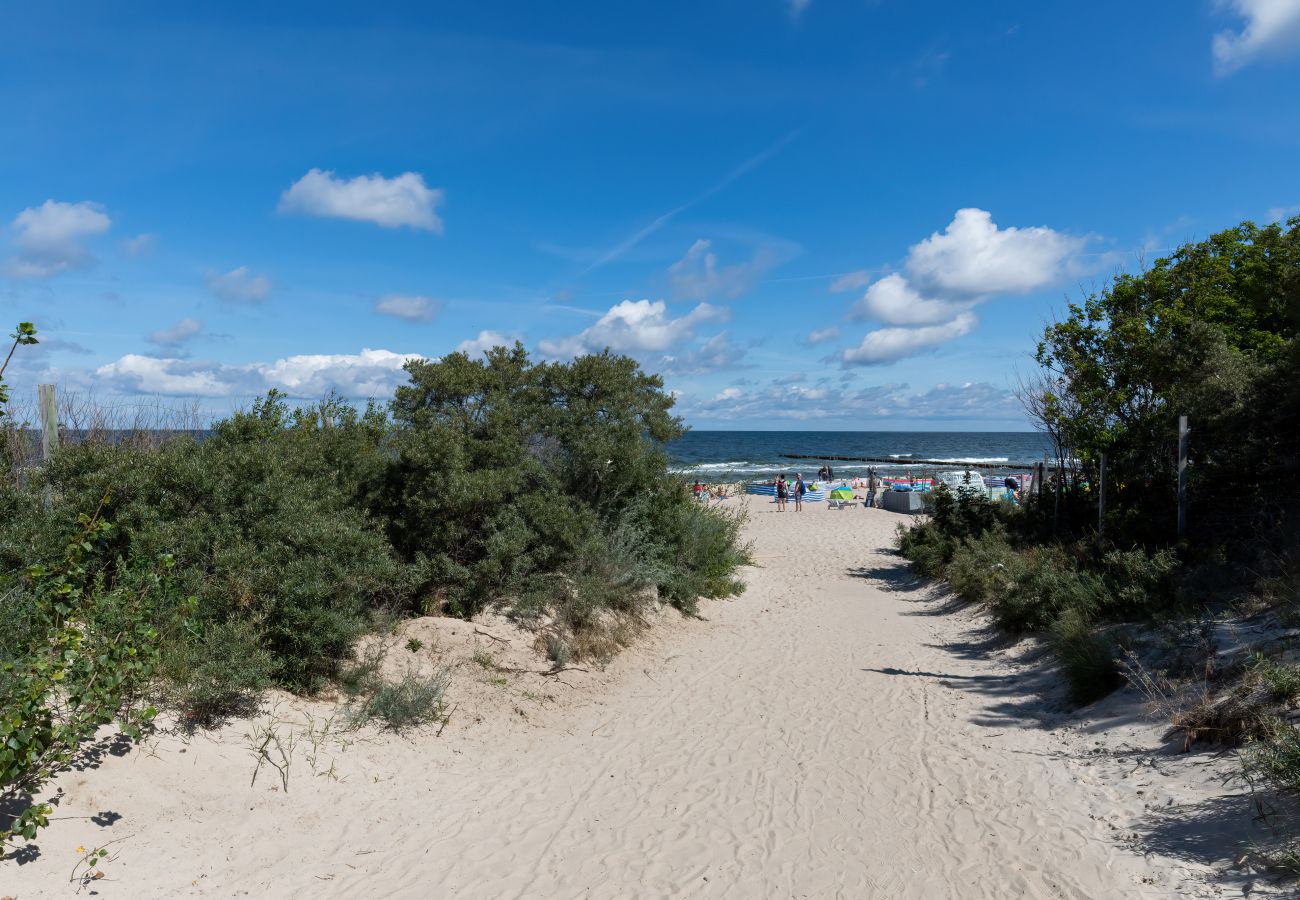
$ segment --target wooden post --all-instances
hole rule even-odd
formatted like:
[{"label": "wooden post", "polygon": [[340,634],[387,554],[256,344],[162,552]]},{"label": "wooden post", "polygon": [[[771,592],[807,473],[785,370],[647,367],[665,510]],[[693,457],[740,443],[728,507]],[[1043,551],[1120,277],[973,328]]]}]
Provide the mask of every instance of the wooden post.
[{"label": "wooden post", "polygon": [[59,444],[58,433],[58,424],[55,386],[50,384],[39,384],[38,389],[39,412],[42,429],[42,462],[49,461]]},{"label": "wooden post", "polygon": [[1187,416],[1183,415],[1179,417],[1177,479],[1178,506],[1177,511],[1177,536],[1184,537],[1186,530],[1187,494],[1187,483],[1186,472],[1187,468],[1190,430]]},{"label": "wooden post", "polygon": [[1104,533],[1105,517],[1106,483],[1107,468],[1106,463],[1106,456],[1103,452],[1100,456],[1099,474],[1098,495],[1098,541],[1100,545]]}]

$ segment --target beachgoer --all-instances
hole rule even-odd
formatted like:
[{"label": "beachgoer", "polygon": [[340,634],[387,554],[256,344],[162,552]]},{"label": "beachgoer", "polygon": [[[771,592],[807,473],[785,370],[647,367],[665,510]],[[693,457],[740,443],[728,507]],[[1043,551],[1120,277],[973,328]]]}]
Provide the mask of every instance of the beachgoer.
[{"label": "beachgoer", "polygon": [[1004,481],[1004,485],[1006,489],[1005,499],[1009,499],[1013,504],[1017,504],[1020,498],[1019,493],[1020,486],[1014,477],[1008,476]]},{"label": "beachgoer", "polygon": [[801,473],[797,473],[795,482],[793,487],[793,491],[796,511],[801,511],[803,497],[807,490],[802,478]]},{"label": "beachgoer", "polygon": [[866,508],[874,508],[875,504],[876,486],[876,481],[875,470],[871,469],[869,475],[867,486],[867,497]]},{"label": "beachgoer", "polygon": [[704,489],[700,481],[696,480],[692,488],[693,498],[700,501]]},{"label": "beachgoer", "polygon": [[834,478],[833,468],[828,464],[825,471],[825,480],[828,482],[832,481]]},{"label": "beachgoer", "polygon": [[785,511],[787,497],[788,495],[788,487],[783,474],[778,476],[776,483],[776,495],[778,511]]}]

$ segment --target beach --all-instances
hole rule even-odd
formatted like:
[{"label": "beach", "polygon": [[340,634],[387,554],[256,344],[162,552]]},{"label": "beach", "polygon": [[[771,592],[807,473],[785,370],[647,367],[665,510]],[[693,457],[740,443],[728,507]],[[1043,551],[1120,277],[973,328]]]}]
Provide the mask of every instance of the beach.
[{"label": "beach", "polygon": [[[447,723],[403,735],[341,729],[337,704],[271,695],[260,716],[190,736],[160,732],[138,750],[111,751],[56,780],[63,797],[33,859],[0,863],[0,895],[26,898],[74,895],[68,876],[82,849],[103,846],[111,853],[92,889],[101,897],[688,897],[927,898],[1240,896],[1240,885],[1211,879],[1233,853],[1229,840],[1196,854],[1160,829],[1152,810],[1244,801],[1194,757],[1159,762],[1159,728],[1139,721],[1131,696],[1080,716],[1066,710],[1038,653],[997,636],[977,615],[917,581],[891,549],[900,514],[810,503],[798,514],[751,497],[726,501],[747,507],[756,564],[743,572],[748,590],[734,599],[704,603],[698,620],[665,612],[604,669],[585,664],[551,675],[524,633],[503,620],[418,619],[399,626],[387,665],[453,665]],[[424,647],[400,658],[412,636]]]}]

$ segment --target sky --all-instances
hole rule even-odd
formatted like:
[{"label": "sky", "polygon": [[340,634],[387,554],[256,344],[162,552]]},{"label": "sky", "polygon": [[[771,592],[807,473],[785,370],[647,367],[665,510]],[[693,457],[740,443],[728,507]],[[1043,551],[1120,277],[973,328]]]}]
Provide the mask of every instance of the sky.
[{"label": "sky", "polygon": [[1074,300],[1180,244],[1248,219],[1260,223],[1300,214],[1300,0],[1154,0],[1142,3],[905,3],[900,0],[697,0],[682,2],[271,3],[50,3],[11,5],[0,29],[0,318],[36,322],[44,342],[19,352],[6,378],[20,403],[42,382],[116,408],[175,403],[222,415],[272,387],[306,401],[336,390],[349,398],[389,398],[407,361],[520,340],[539,361],[612,348],[662,375],[688,425],[702,429],[1027,430],[1015,393],[1044,325]]}]

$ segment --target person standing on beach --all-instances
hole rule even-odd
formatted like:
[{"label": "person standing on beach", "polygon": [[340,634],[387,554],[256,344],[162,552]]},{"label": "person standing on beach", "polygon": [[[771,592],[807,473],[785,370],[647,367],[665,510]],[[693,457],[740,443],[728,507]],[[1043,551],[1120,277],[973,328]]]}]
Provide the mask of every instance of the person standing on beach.
[{"label": "person standing on beach", "polygon": [[788,487],[783,474],[778,475],[776,483],[776,499],[778,508],[777,512],[785,511],[786,501],[788,494]]},{"label": "person standing on beach", "polygon": [[801,511],[802,507],[802,499],[806,491],[806,487],[802,479],[801,473],[797,473],[795,482],[793,487],[793,491],[796,511]]}]

